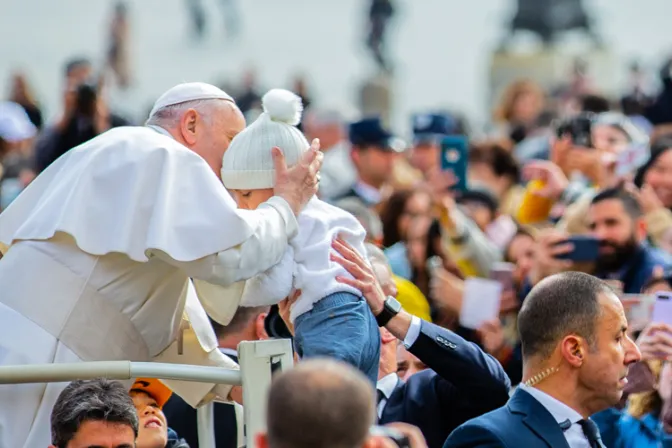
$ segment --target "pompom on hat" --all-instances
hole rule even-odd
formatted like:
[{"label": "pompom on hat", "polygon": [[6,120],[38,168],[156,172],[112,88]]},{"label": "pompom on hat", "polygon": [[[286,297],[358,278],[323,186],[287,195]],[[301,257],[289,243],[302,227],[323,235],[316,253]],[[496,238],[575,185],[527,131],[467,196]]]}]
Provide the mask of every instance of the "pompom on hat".
[{"label": "pompom on hat", "polygon": [[221,175],[225,188],[233,190],[251,190],[273,188],[275,184],[275,172],[271,149],[277,146],[282,150],[287,166],[292,166],[298,163],[302,155],[310,146],[302,132],[295,127],[300,122],[303,109],[300,97],[290,91],[282,89],[272,89],[263,96],[262,101],[263,112],[256,121],[250,125],[233,139],[224,155]]}]

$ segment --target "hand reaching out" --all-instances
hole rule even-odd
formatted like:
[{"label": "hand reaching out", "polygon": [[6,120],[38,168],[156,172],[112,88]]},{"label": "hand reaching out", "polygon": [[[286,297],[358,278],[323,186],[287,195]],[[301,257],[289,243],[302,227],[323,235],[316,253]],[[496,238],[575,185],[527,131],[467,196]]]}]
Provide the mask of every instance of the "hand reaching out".
[{"label": "hand reaching out", "polygon": [[652,323],[642,331],[636,342],[641,352],[643,361],[656,359],[665,360],[672,360],[672,326],[664,323]]},{"label": "hand reaching out", "polygon": [[523,175],[528,180],[539,180],[544,183],[544,187],[536,191],[535,194],[554,200],[558,200],[569,185],[569,181],[559,166],[552,162],[540,160],[536,160],[526,164],[523,168]]},{"label": "hand reaching out", "polygon": [[636,198],[643,212],[647,214],[659,209],[663,209],[664,207],[663,203],[658,197],[654,190],[649,184],[644,184],[639,190],[632,184],[626,184],[626,190]]},{"label": "hand reaching out", "polygon": [[464,288],[464,281],[441,267],[433,271],[432,277],[430,283],[430,296],[436,303],[452,312],[459,314],[462,307]]},{"label": "hand reaching out", "polygon": [[529,275],[532,285],[534,285],[546,277],[564,270],[571,268],[572,262],[568,260],[562,260],[555,257],[568,253],[573,250],[573,245],[569,243],[560,244],[567,239],[568,235],[555,229],[545,229],[539,233],[535,248],[535,262],[531,270]]},{"label": "hand reaching out", "polygon": [[428,174],[427,185],[429,189],[434,207],[442,218],[441,221],[443,225],[452,227],[453,223],[450,215],[455,206],[455,200],[451,189],[457,182],[457,180],[452,172],[448,171],[443,171],[437,168]]},{"label": "hand reaching out", "polygon": [[502,349],[505,343],[503,330],[499,319],[493,319],[493,320],[485,322],[478,331],[481,336],[481,341],[486,352],[494,356]]}]

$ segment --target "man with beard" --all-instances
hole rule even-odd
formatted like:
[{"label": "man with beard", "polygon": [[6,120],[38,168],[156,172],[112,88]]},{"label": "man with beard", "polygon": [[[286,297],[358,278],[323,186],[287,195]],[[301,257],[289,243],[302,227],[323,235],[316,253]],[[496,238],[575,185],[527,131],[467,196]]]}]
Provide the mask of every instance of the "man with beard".
[{"label": "man with beard", "polygon": [[639,293],[646,281],[652,277],[653,271],[656,266],[667,268],[671,261],[669,255],[649,245],[646,239],[647,235],[647,230],[642,211],[636,199],[626,191],[621,188],[614,188],[604,190],[595,196],[591,203],[587,218],[588,225],[592,234],[600,240],[599,256],[595,264],[596,276],[603,279],[618,280],[623,284],[623,292],[627,294],[634,293]]}]

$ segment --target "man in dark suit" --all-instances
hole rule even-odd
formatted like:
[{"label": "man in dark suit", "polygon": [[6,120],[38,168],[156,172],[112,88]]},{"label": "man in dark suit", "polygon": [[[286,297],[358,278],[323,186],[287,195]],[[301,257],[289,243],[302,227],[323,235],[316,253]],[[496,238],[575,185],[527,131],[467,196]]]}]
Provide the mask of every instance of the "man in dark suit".
[{"label": "man in dark suit", "polygon": [[[268,339],[265,327],[265,320],[269,310],[269,307],[252,307],[248,308],[240,307],[227,327],[212,321],[213,326],[218,339],[220,350],[236,362],[238,362],[237,351],[238,342]],[[243,431],[242,412],[237,416],[236,405],[224,403],[214,403],[214,423],[216,448],[238,448],[244,442]],[[170,427],[181,437],[185,439],[191,448],[198,448],[197,411],[174,393],[164,407],[163,411]]]},{"label": "man in dark suit", "polygon": [[523,353],[523,381],[506,406],[467,422],[455,430],[446,441],[444,448],[501,447],[604,448],[597,426],[588,416],[617,404],[621,398],[629,365],[641,359],[639,350],[627,334],[627,322],[621,302],[610,287],[596,277],[576,272],[565,272],[544,279],[533,288],[523,303],[518,319],[518,323]]},{"label": "man in dark suit", "polygon": [[[362,291],[381,327],[381,360],[379,373],[377,410],[380,423],[405,422],[419,427],[427,441],[428,448],[441,447],[450,432],[465,421],[501,406],[507,401],[510,384],[505,372],[496,360],[482,351],[477,345],[466,341],[454,333],[413,316],[406,312],[394,298],[396,291],[384,254],[371,245],[367,246],[371,267],[348,245],[337,240],[334,247],[344,258],[335,257],[356,278],[341,280]],[[409,351],[427,365],[429,369],[412,375],[405,383],[396,375],[396,350],[398,341],[402,341]]]},{"label": "man in dark suit", "polygon": [[379,204],[382,198],[380,189],[391,179],[395,158],[405,149],[402,141],[395,137],[383,126],[380,117],[369,117],[349,125],[349,137],[351,145],[351,158],[357,174],[357,179],[354,185],[343,194],[334,198],[333,202],[348,197],[354,197],[362,201],[365,206],[373,207]]}]

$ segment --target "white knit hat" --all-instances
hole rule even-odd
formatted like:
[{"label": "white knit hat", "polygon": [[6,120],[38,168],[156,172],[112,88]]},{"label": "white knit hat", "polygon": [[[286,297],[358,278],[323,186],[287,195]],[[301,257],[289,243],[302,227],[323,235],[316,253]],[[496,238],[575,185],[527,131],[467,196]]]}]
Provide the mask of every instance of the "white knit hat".
[{"label": "white knit hat", "polygon": [[300,121],[303,107],[300,97],[290,91],[282,89],[273,89],[266,93],[262,99],[263,114],[232,140],[223,158],[221,177],[226,188],[234,190],[251,190],[273,188],[275,184],[275,173],[271,149],[276,146],[280,148],[284,154],[287,166],[292,166],[298,163],[302,155],[309,147],[309,143],[303,134],[295,127]]}]

